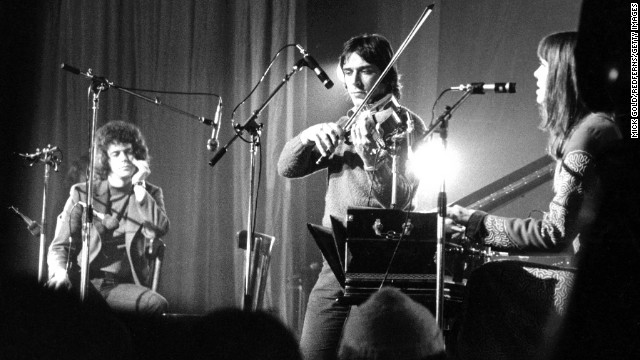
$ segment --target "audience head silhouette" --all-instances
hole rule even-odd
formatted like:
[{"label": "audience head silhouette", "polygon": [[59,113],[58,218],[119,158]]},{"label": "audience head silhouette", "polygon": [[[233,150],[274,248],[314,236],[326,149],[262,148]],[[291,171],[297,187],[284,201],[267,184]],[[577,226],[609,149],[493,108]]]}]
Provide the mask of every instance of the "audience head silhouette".
[{"label": "audience head silhouette", "polygon": [[263,311],[251,312],[233,308],[228,308],[215,311],[209,314],[195,325],[192,339],[193,345],[191,349],[193,359],[242,360],[302,360],[297,340],[288,328],[277,318]]},{"label": "audience head silhouette", "polygon": [[413,300],[396,288],[386,287],[372,295],[367,301],[357,308],[351,311],[345,327],[339,351],[339,359],[343,360],[404,359],[446,359],[443,336],[433,316],[428,309]]},{"label": "audience head silhouette", "polygon": [[134,358],[134,345],[128,328],[105,306],[98,306],[91,302],[81,303],[76,293],[68,291],[55,291],[44,287],[30,276],[2,274],[0,278],[0,316],[2,323],[0,330],[0,359],[116,359],[125,360]]}]

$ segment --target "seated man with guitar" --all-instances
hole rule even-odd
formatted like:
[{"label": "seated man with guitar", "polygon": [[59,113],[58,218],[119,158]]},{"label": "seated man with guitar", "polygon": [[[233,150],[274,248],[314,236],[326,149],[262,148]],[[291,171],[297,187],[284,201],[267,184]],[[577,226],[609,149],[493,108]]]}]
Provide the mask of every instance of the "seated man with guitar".
[{"label": "seated man with guitar", "polygon": [[[169,221],[166,214],[162,189],[145,181],[150,173],[148,150],[140,130],[134,125],[121,121],[110,121],[96,132],[96,144],[95,179],[93,189],[93,222],[89,242],[89,263],[88,276],[90,280],[88,298],[100,299],[97,290],[113,310],[141,315],[160,315],[166,311],[167,305],[165,298],[147,287],[151,275],[147,257],[147,247],[149,242],[166,234],[169,228]],[[59,216],[55,236],[50,246],[48,260],[50,279],[48,284],[52,289],[77,287],[79,253],[82,248],[81,230],[82,226],[82,214],[87,201],[87,182],[73,185],[63,211]]]}]

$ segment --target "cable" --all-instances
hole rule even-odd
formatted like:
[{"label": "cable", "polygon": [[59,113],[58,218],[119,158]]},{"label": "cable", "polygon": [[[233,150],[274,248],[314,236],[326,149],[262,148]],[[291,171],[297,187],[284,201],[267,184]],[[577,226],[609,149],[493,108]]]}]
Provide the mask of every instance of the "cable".
[{"label": "cable", "polygon": [[[399,238],[395,248],[390,259],[382,280],[380,284],[379,289],[383,287],[388,277],[391,267],[396,255],[399,248],[400,244],[405,237],[405,230],[403,227],[401,234],[400,238]],[[415,207],[414,200],[415,202],[415,196],[417,193],[417,189],[419,183],[416,187],[416,191],[414,191],[408,206],[408,209],[414,209]],[[406,215],[403,224],[407,224],[409,219],[410,211],[408,210],[403,210]],[[443,95],[441,94],[438,99]],[[446,89],[443,93],[447,91]],[[435,108],[435,102],[434,105]],[[433,115],[433,109],[432,112]]]},{"label": "cable", "polygon": [[270,62],[267,68],[262,76],[249,93],[244,99],[235,106],[231,114],[231,119],[232,127],[235,131],[239,138],[246,143],[250,143],[251,141],[246,139],[242,137],[240,132],[236,128],[235,119],[234,121],[235,113],[238,108],[248,100],[250,96],[254,93],[257,88],[262,82],[270,70],[274,63],[276,59],[285,48],[290,47],[294,47],[298,44],[287,44],[280,48]]},{"label": "cable", "polygon": [[131,91],[146,92],[159,93],[163,94],[186,95],[209,96],[221,97],[220,95],[216,93],[204,92],[192,92],[170,91],[166,91],[150,89],[133,88],[131,87],[120,86],[120,88]]},{"label": "cable", "polygon": [[[397,251],[401,242],[404,238],[405,232],[403,228],[402,231],[400,238],[399,238],[386,270],[382,281],[381,282],[379,289],[381,289],[386,281],[388,277],[390,269],[397,253]],[[431,112],[431,120],[430,124],[433,125],[435,118],[435,108],[438,102],[444,94],[452,89],[446,89],[440,93],[440,94],[434,102]],[[409,209],[414,208],[415,194],[416,194],[414,191],[414,195],[411,200],[409,205]],[[410,211],[406,211],[406,214],[404,223],[406,224],[409,218]]]},{"label": "cable", "polygon": [[[387,279],[392,265],[396,255],[401,242],[405,237],[405,230],[403,226],[400,237],[397,242],[386,269],[382,280],[379,287],[379,291],[383,287]],[[409,219],[409,217],[410,211],[405,211],[406,215],[403,224],[406,224]]]},{"label": "cable", "polygon": [[431,112],[431,118],[430,125],[433,125],[435,120],[435,108],[438,102],[444,94],[452,90],[449,88],[441,92],[440,94],[434,102]]},{"label": "cable", "polygon": [[[370,202],[372,197],[373,181],[370,181],[370,187],[368,195],[367,203],[367,207],[371,207]],[[374,160],[374,168],[378,166],[378,161],[380,157],[380,153],[382,152],[382,149],[378,149],[380,150],[376,153],[376,156]],[[375,178],[375,173],[373,175]]]}]

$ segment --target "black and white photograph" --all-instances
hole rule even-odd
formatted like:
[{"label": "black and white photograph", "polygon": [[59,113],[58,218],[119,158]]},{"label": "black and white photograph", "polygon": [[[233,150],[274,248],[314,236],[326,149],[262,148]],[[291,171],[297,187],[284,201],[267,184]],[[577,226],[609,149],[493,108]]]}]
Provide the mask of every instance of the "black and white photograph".
[{"label": "black and white photograph", "polygon": [[50,0],[7,0],[0,2],[0,106],[3,128],[0,132],[0,212],[5,235],[0,238],[0,359],[271,359],[313,360],[640,359],[640,148],[638,137],[638,3],[618,0]]}]

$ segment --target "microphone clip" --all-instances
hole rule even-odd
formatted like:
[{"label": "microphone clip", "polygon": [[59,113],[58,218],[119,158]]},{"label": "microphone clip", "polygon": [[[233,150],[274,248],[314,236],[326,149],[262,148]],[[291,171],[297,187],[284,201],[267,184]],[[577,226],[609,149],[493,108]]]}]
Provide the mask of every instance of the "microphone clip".
[{"label": "microphone clip", "polygon": [[14,153],[23,158],[28,162],[29,166],[33,166],[36,162],[42,162],[46,164],[54,167],[54,171],[58,172],[58,166],[62,161],[62,151],[56,146],[52,147],[49,145],[45,148],[41,149],[36,149],[35,153],[30,154]]},{"label": "microphone clip", "polygon": [[91,79],[91,88],[93,92],[103,92],[108,90],[112,84],[109,80],[104,77],[100,76],[94,75],[91,68],[89,68],[86,73],[86,76]]},{"label": "microphone clip", "polygon": [[309,67],[309,65],[305,58],[301,58],[293,65],[293,69],[296,71],[301,71],[304,66]]},{"label": "microphone clip", "polygon": [[484,94],[484,83],[482,82],[473,82],[475,83],[466,84],[462,84],[456,87],[451,87],[451,90],[464,91],[470,91],[472,95],[473,94]]},{"label": "microphone clip", "polygon": [[302,58],[297,61],[293,66],[293,69],[297,71],[301,71],[303,67],[307,66],[305,67],[311,68],[310,64],[306,60],[309,55],[309,54],[301,45],[297,44],[295,46],[299,51],[302,56]]},{"label": "microphone clip", "polygon": [[475,82],[477,83],[471,83],[471,84],[467,86],[467,90],[471,90],[471,93],[474,94],[485,94],[484,83],[480,82]]}]

